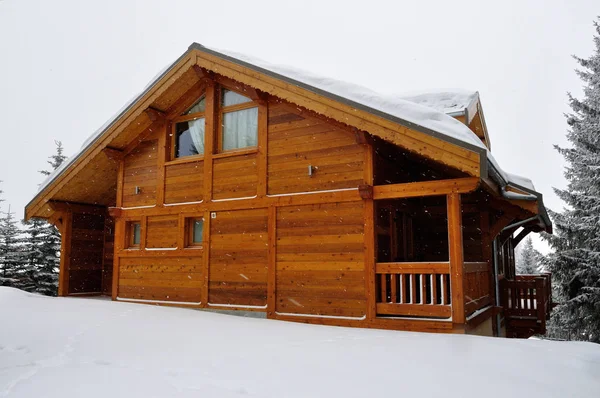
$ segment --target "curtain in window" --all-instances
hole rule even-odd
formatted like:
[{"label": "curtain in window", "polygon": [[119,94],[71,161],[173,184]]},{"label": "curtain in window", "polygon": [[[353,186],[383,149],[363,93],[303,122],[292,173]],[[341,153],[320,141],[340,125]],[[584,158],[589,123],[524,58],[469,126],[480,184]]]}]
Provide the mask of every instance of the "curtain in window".
[{"label": "curtain in window", "polygon": [[193,120],[188,122],[189,129],[195,152],[198,154],[204,154],[204,146],[205,124],[205,118],[198,118],[200,119]]},{"label": "curtain in window", "polygon": [[228,150],[249,147],[257,146],[257,130],[258,108],[251,108],[238,111],[223,113],[223,150]]}]

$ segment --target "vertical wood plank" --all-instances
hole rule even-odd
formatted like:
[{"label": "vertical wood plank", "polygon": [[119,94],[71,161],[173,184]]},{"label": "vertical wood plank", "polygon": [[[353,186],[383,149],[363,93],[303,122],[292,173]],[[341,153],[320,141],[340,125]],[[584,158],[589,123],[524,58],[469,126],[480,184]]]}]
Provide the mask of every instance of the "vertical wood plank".
[{"label": "vertical wood plank", "polygon": [[454,324],[465,324],[464,284],[464,259],[463,246],[462,223],[461,200],[460,194],[453,193],[447,195],[448,228],[449,248],[452,304],[452,318]]},{"label": "vertical wood plank", "polygon": [[216,122],[216,102],[217,100],[215,84],[211,81],[207,86],[206,90],[205,125],[205,138],[204,169],[204,201],[208,202],[212,201],[213,173],[213,155],[215,146]]},{"label": "vertical wood plank", "polygon": [[209,292],[210,259],[211,223],[210,211],[204,211],[203,239],[203,253],[202,262],[203,260],[202,269],[203,283],[200,297],[201,305],[202,307],[206,307],[208,302]]},{"label": "vertical wood plank", "polygon": [[124,170],[124,159],[120,159],[118,165],[117,180],[116,203],[116,207],[122,207],[123,199],[123,192]]},{"label": "vertical wood plank", "polygon": [[387,274],[382,274],[381,273],[380,278],[381,290],[380,288],[381,295],[381,302],[385,303],[388,301],[387,298]]},{"label": "vertical wood plank", "polygon": [[257,185],[257,195],[259,198],[267,195],[267,186],[268,182],[267,169],[268,126],[268,103],[265,101],[260,101],[258,109],[258,140],[257,144],[258,148],[257,159],[257,172],[258,176]]},{"label": "vertical wood plank", "polygon": [[143,215],[141,218],[140,226],[141,230],[140,243],[140,250],[144,250],[146,249],[147,231],[147,216]]},{"label": "vertical wood plank", "polygon": [[58,296],[67,296],[69,293],[69,284],[71,255],[72,223],[73,218],[71,212],[64,212],[62,215],[61,242],[59,277]]},{"label": "vertical wood plank", "polygon": [[393,303],[398,303],[397,296],[398,275],[396,274],[391,274],[390,277],[391,283],[390,288],[391,298],[390,302]]},{"label": "vertical wood plank", "polygon": [[409,298],[407,295],[408,289],[407,291],[407,286],[406,279],[407,281],[406,275],[402,274],[404,275],[400,275],[400,282],[401,298],[400,303],[407,303],[409,302]]},{"label": "vertical wood plank", "polygon": [[431,277],[431,275],[427,274],[421,274],[421,287],[422,285],[421,294],[421,300],[422,304],[427,304],[427,279]]},{"label": "vertical wood plank", "polygon": [[168,132],[170,128],[170,124],[166,123],[163,123],[159,130],[158,138],[157,159],[157,174],[156,199],[156,203],[157,207],[163,207],[165,200],[165,163],[167,156],[167,140]]},{"label": "vertical wood plank", "polygon": [[276,307],[276,265],[277,233],[276,229],[277,213],[277,208],[276,206],[269,207],[268,220],[268,263],[267,286],[267,316],[272,319],[275,315]]},{"label": "vertical wood plank", "polygon": [[114,245],[113,269],[112,280],[112,299],[115,300],[118,296],[119,268],[120,266],[120,260],[119,255],[120,251],[124,248],[126,236],[126,223],[123,219],[115,218]]}]

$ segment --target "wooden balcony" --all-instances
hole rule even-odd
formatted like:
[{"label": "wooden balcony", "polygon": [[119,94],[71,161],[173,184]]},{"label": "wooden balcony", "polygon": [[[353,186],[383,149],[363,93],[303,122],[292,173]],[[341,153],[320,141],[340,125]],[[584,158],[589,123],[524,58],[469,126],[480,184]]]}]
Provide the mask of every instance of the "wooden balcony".
[{"label": "wooden balcony", "polygon": [[546,334],[546,322],[549,318],[552,307],[551,294],[551,274],[540,274],[538,275],[518,275],[512,280],[505,279],[501,281],[501,299],[506,323],[507,337],[523,338],[527,338],[537,334]]}]

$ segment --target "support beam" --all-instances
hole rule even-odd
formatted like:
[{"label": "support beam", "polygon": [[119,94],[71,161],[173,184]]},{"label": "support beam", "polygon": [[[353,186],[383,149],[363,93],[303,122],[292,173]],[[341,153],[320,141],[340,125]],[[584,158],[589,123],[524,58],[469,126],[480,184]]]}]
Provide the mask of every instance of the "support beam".
[{"label": "support beam", "polygon": [[60,260],[59,277],[58,296],[67,296],[69,293],[69,285],[71,254],[72,226],[72,214],[70,211],[62,212],[62,217],[63,227],[61,231],[61,241]]},{"label": "support beam", "polygon": [[452,306],[452,322],[456,325],[463,325],[465,321],[464,279],[464,259],[463,246],[462,223],[461,200],[460,194],[456,193],[447,194],[448,231],[451,284]]},{"label": "support beam", "polygon": [[375,200],[403,198],[428,196],[445,195],[453,193],[467,193],[475,191],[479,186],[480,182],[479,178],[471,177],[466,178],[451,179],[432,181],[407,183],[383,185],[373,186],[373,197]]},{"label": "support beam", "polygon": [[150,108],[145,109],[144,111],[145,113],[152,122],[161,121],[165,120],[165,113],[157,109],[148,107]]},{"label": "support beam", "polygon": [[76,203],[57,201],[51,201],[47,204],[53,211],[61,213],[70,213],[70,212],[86,214],[105,215],[107,210],[106,211],[106,207],[102,206],[93,205]]},{"label": "support beam", "polygon": [[529,230],[531,229],[525,228],[514,238],[513,239],[513,244],[515,247],[531,232],[533,231]]},{"label": "support beam", "polygon": [[123,151],[119,149],[108,147],[107,147],[102,150],[102,152],[109,160],[117,162],[123,159],[124,155]]},{"label": "support beam", "polygon": [[489,231],[490,239],[492,240],[498,236],[502,230],[512,222],[515,218],[512,214],[505,213],[491,226]]}]

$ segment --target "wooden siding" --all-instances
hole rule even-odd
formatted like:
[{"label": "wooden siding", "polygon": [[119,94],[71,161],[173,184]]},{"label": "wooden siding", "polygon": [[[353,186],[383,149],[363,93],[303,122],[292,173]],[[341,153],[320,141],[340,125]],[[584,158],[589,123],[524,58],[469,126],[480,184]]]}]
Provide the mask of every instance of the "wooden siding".
[{"label": "wooden siding", "polygon": [[[365,146],[357,144],[354,134],[301,111],[296,107],[283,103],[270,103],[268,118],[268,194],[280,194],[349,188],[353,188],[363,183],[364,156]],[[307,172],[310,165],[313,169],[312,176]]]},{"label": "wooden siding", "polygon": [[102,291],[102,277],[104,250],[104,216],[91,214],[81,214],[73,213],[72,223],[69,277],[69,293],[98,293]]},{"label": "wooden siding", "polygon": [[354,317],[365,316],[366,304],[364,273],[364,237],[363,202],[349,202],[278,208],[276,230],[276,312],[283,313]]},{"label": "wooden siding", "polygon": [[195,256],[183,257],[162,257],[156,256],[134,257],[124,257],[120,258],[118,293],[120,299],[158,300],[172,302],[200,302],[200,293],[203,282],[201,250]]},{"label": "wooden siding", "polygon": [[[128,207],[147,206],[155,204],[157,183],[157,152],[158,140],[149,140],[141,142],[124,160],[123,195],[122,207]],[[136,194],[135,188],[139,187],[139,194]]]},{"label": "wooden siding", "polygon": [[225,211],[215,212],[215,219],[211,215],[210,226],[210,261],[209,284],[209,304],[217,304],[247,306],[266,306],[267,292],[268,249],[267,244],[268,239],[267,224],[268,212],[266,208],[251,210]]},{"label": "wooden siding", "polygon": [[176,248],[180,229],[178,215],[167,215],[165,216],[153,216],[147,218],[146,231],[146,248]]},{"label": "wooden siding", "polygon": [[198,202],[203,200],[203,185],[204,161],[194,161],[186,163],[167,165],[165,169],[165,204]]},{"label": "wooden siding", "polygon": [[257,171],[257,157],[255,152],[250,154],[230,156],[213,160],[213,178],[212,191],[214,200],[253,197],[257,195],[257,184],[258,180]]}]

